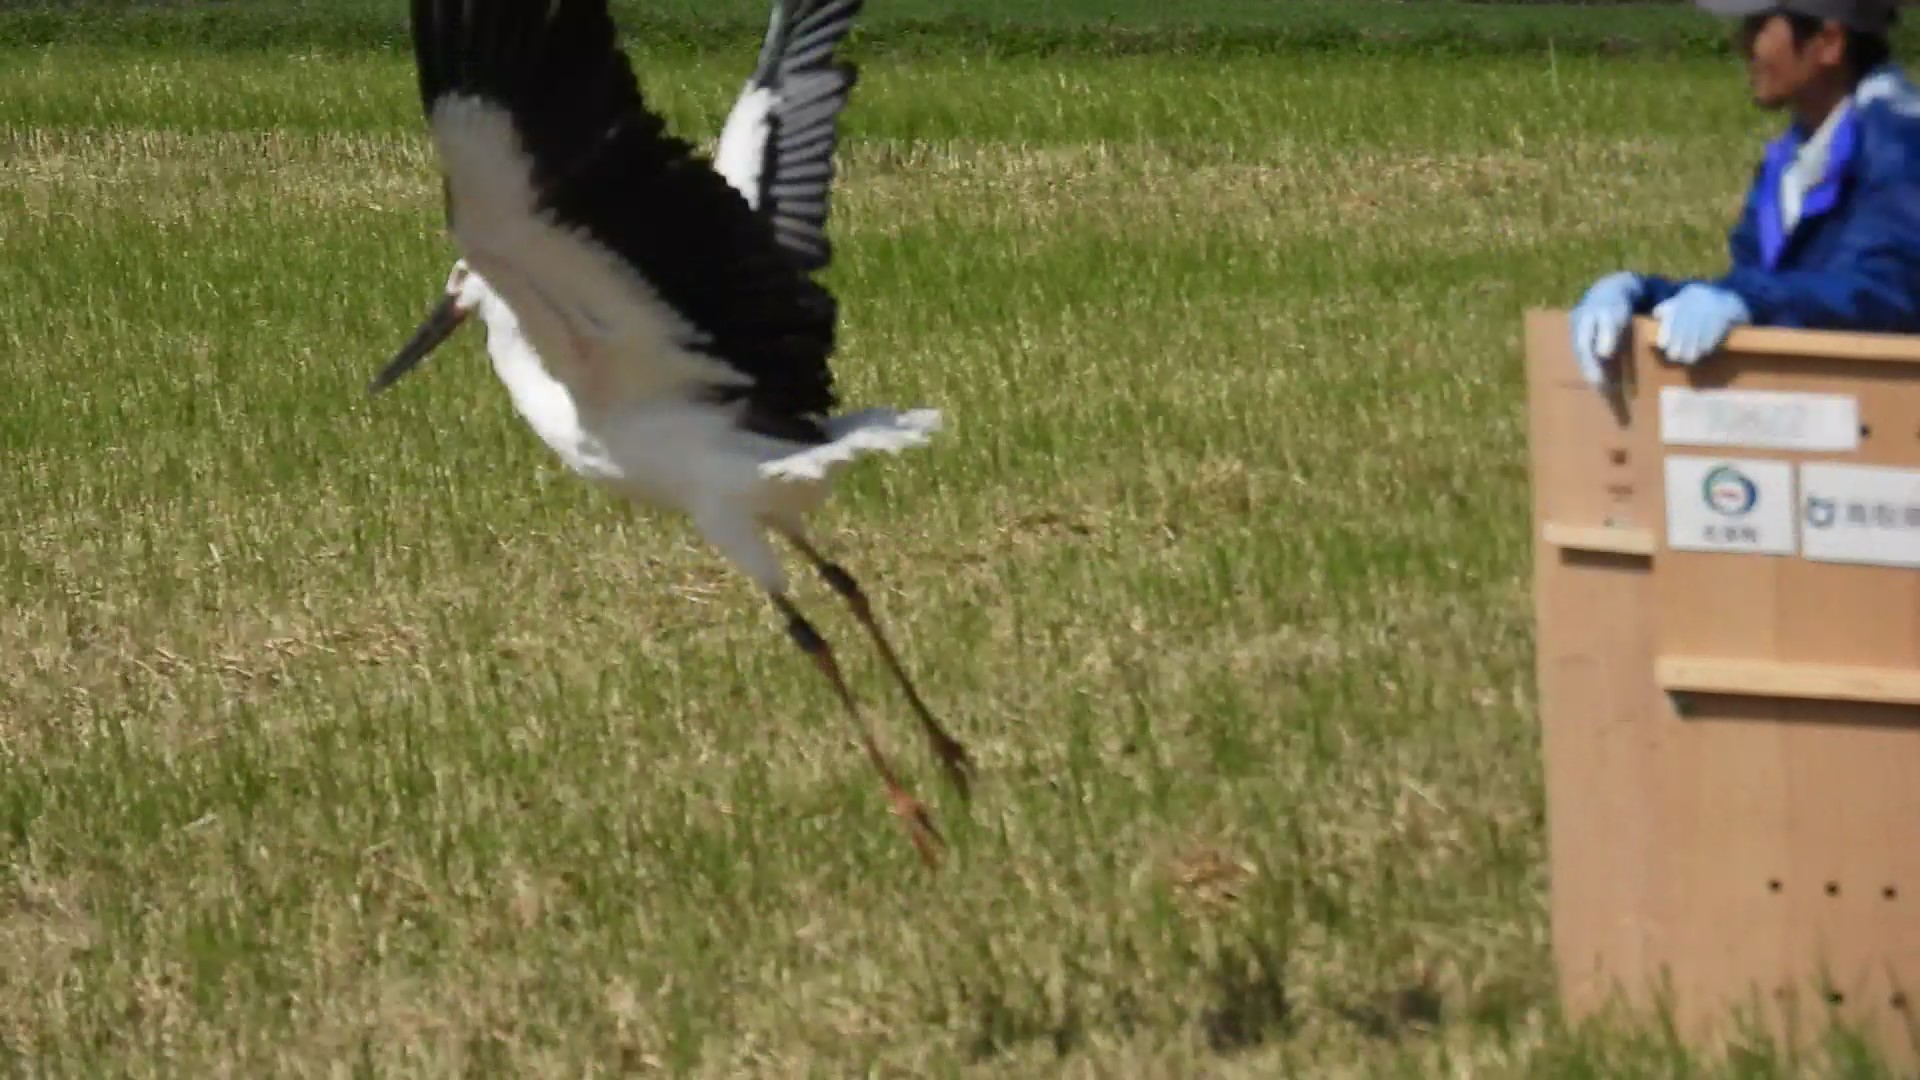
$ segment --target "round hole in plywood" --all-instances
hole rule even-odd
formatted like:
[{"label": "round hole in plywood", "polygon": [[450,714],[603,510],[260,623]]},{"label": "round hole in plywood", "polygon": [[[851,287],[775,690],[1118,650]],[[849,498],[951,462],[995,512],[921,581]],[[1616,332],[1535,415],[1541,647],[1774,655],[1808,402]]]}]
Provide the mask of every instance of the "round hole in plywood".
[{"label": "round hole in plywood", "polygon": [[1783,889],[1783,882],[1777,878],[1773,878],[1768,881],[1767,886],[1769,890],[1774,893],[1780,893]]},{"label": "round hole in plywood", "polygon": [[1898,895],[1898,890],[1896,886],[1888,885],[1882,889],[1883,898],[1889,901],[1897,899]]},{"label": "round hole in plywood", "polygon": [[1840,892],[1840,886],[1838,882],[1830,881],[1826,883],[1825,889],[1827,896],[1838,896]]},{"label": "round hole in plywood", "polygon": [[1905,993],[1901,991],[1895,991],[1890,995],[1889,1002],[1890,1006],[1897,1010],[1905,1010],[1908,1005],[1908,999]]}]

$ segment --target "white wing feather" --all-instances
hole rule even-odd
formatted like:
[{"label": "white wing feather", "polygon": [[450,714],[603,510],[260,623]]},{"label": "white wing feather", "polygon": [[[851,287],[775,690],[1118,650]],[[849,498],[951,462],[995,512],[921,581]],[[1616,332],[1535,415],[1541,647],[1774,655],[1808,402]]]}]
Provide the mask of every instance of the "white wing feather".
[{"label": "white wing feather", "polygon": [[508,113],[476,97],[448,97],[435,105],[429,125],[448,180],[454,238],[471,264],[516,315],[522,329],[548,366],[589,400],[610,404],[666,395],[694,383],[746,385],[748,378],[718,360],[689,351],[703,336],[672,309],[631,267],[582,232],[566,229],[538,210],[531,168]]}]

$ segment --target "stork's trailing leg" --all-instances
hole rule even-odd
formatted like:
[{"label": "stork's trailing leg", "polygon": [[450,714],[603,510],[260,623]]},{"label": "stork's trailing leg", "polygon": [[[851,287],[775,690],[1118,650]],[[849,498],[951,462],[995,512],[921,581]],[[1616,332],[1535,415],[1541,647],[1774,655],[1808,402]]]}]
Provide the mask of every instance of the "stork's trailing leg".
[{"label": "stork's trailing leg", "polygon": [[828,643],[785,596],[777,592],[770,595],[775,606],[787,620],[788,632],[797,645],[808,655],[833,686],[855,726],[867,756],[884,781],[896,813],[902,820],[914,844],[929,867],[938,866],[937,848],[945,844],[933,826],[925,807],[903,787],[888,760],[880,749],[870,727],[862,717],[844,680]]},{"label": "stork's trailing leg", "polygon": [[925,737],[963,799],[970,798],[971,778],[974,766],[964,747],[935,720],[906,673],[889,641],[878,623],[868,599],[855,579],[843,566],[826,558],[796,530],[784,527],[781,532],[814,566],[824,579],[847,603],[874,641],[886,664],[902,687],[916,714]]}]

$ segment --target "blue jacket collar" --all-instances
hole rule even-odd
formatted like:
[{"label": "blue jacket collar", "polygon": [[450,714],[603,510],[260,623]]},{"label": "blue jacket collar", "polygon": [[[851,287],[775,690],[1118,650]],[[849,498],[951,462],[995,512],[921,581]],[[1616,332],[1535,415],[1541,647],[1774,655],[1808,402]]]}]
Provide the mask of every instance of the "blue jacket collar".
[{"label": "blue jacket collar", "polygon": [[1876,67],[1863,78],[1855,90],[1852,101],[1856,107],[1863,108],[1878,104],[1909,116],[1920,115],[1920,92],[1908,79],[1900,65],[1895,61],[1888,61]]},{"label": "blue jacket collar", "polygon": [[1767,146],[1757,192],[1760,257],[1764,266],[1774,268],[1797,227],[1830,211],[1835,206],[1858,143],[1858,117],[1855,97],[1850,97],[1838,106],[1839,115],[1834,118],[1822,176],[1804,192],[1799,217],[1790,231],[1785,221],[1781,197],[1782,178],[1812,134],[1793,124]]}]

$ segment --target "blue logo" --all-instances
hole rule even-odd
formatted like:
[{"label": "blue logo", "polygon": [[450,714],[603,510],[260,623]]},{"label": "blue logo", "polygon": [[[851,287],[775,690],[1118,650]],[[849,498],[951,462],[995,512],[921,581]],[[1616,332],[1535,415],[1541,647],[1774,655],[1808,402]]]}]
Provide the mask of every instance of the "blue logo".
[{"label": "blue logo", "polygon": [[1733,466],[1721,465],[1709,471],[1703,481],[1702,492],[1706,505],[1723,516],[1736,517],[1749,513],[1757,504],[1758,489],[1752,480]]},{"label": "blue logo", "polygon": [[1809,495],[1807,504],[1806,519],[1808,526],[1824,529],[1832,527],[1836,521],[1838,509],[1836,502],[1830,498]]}]

